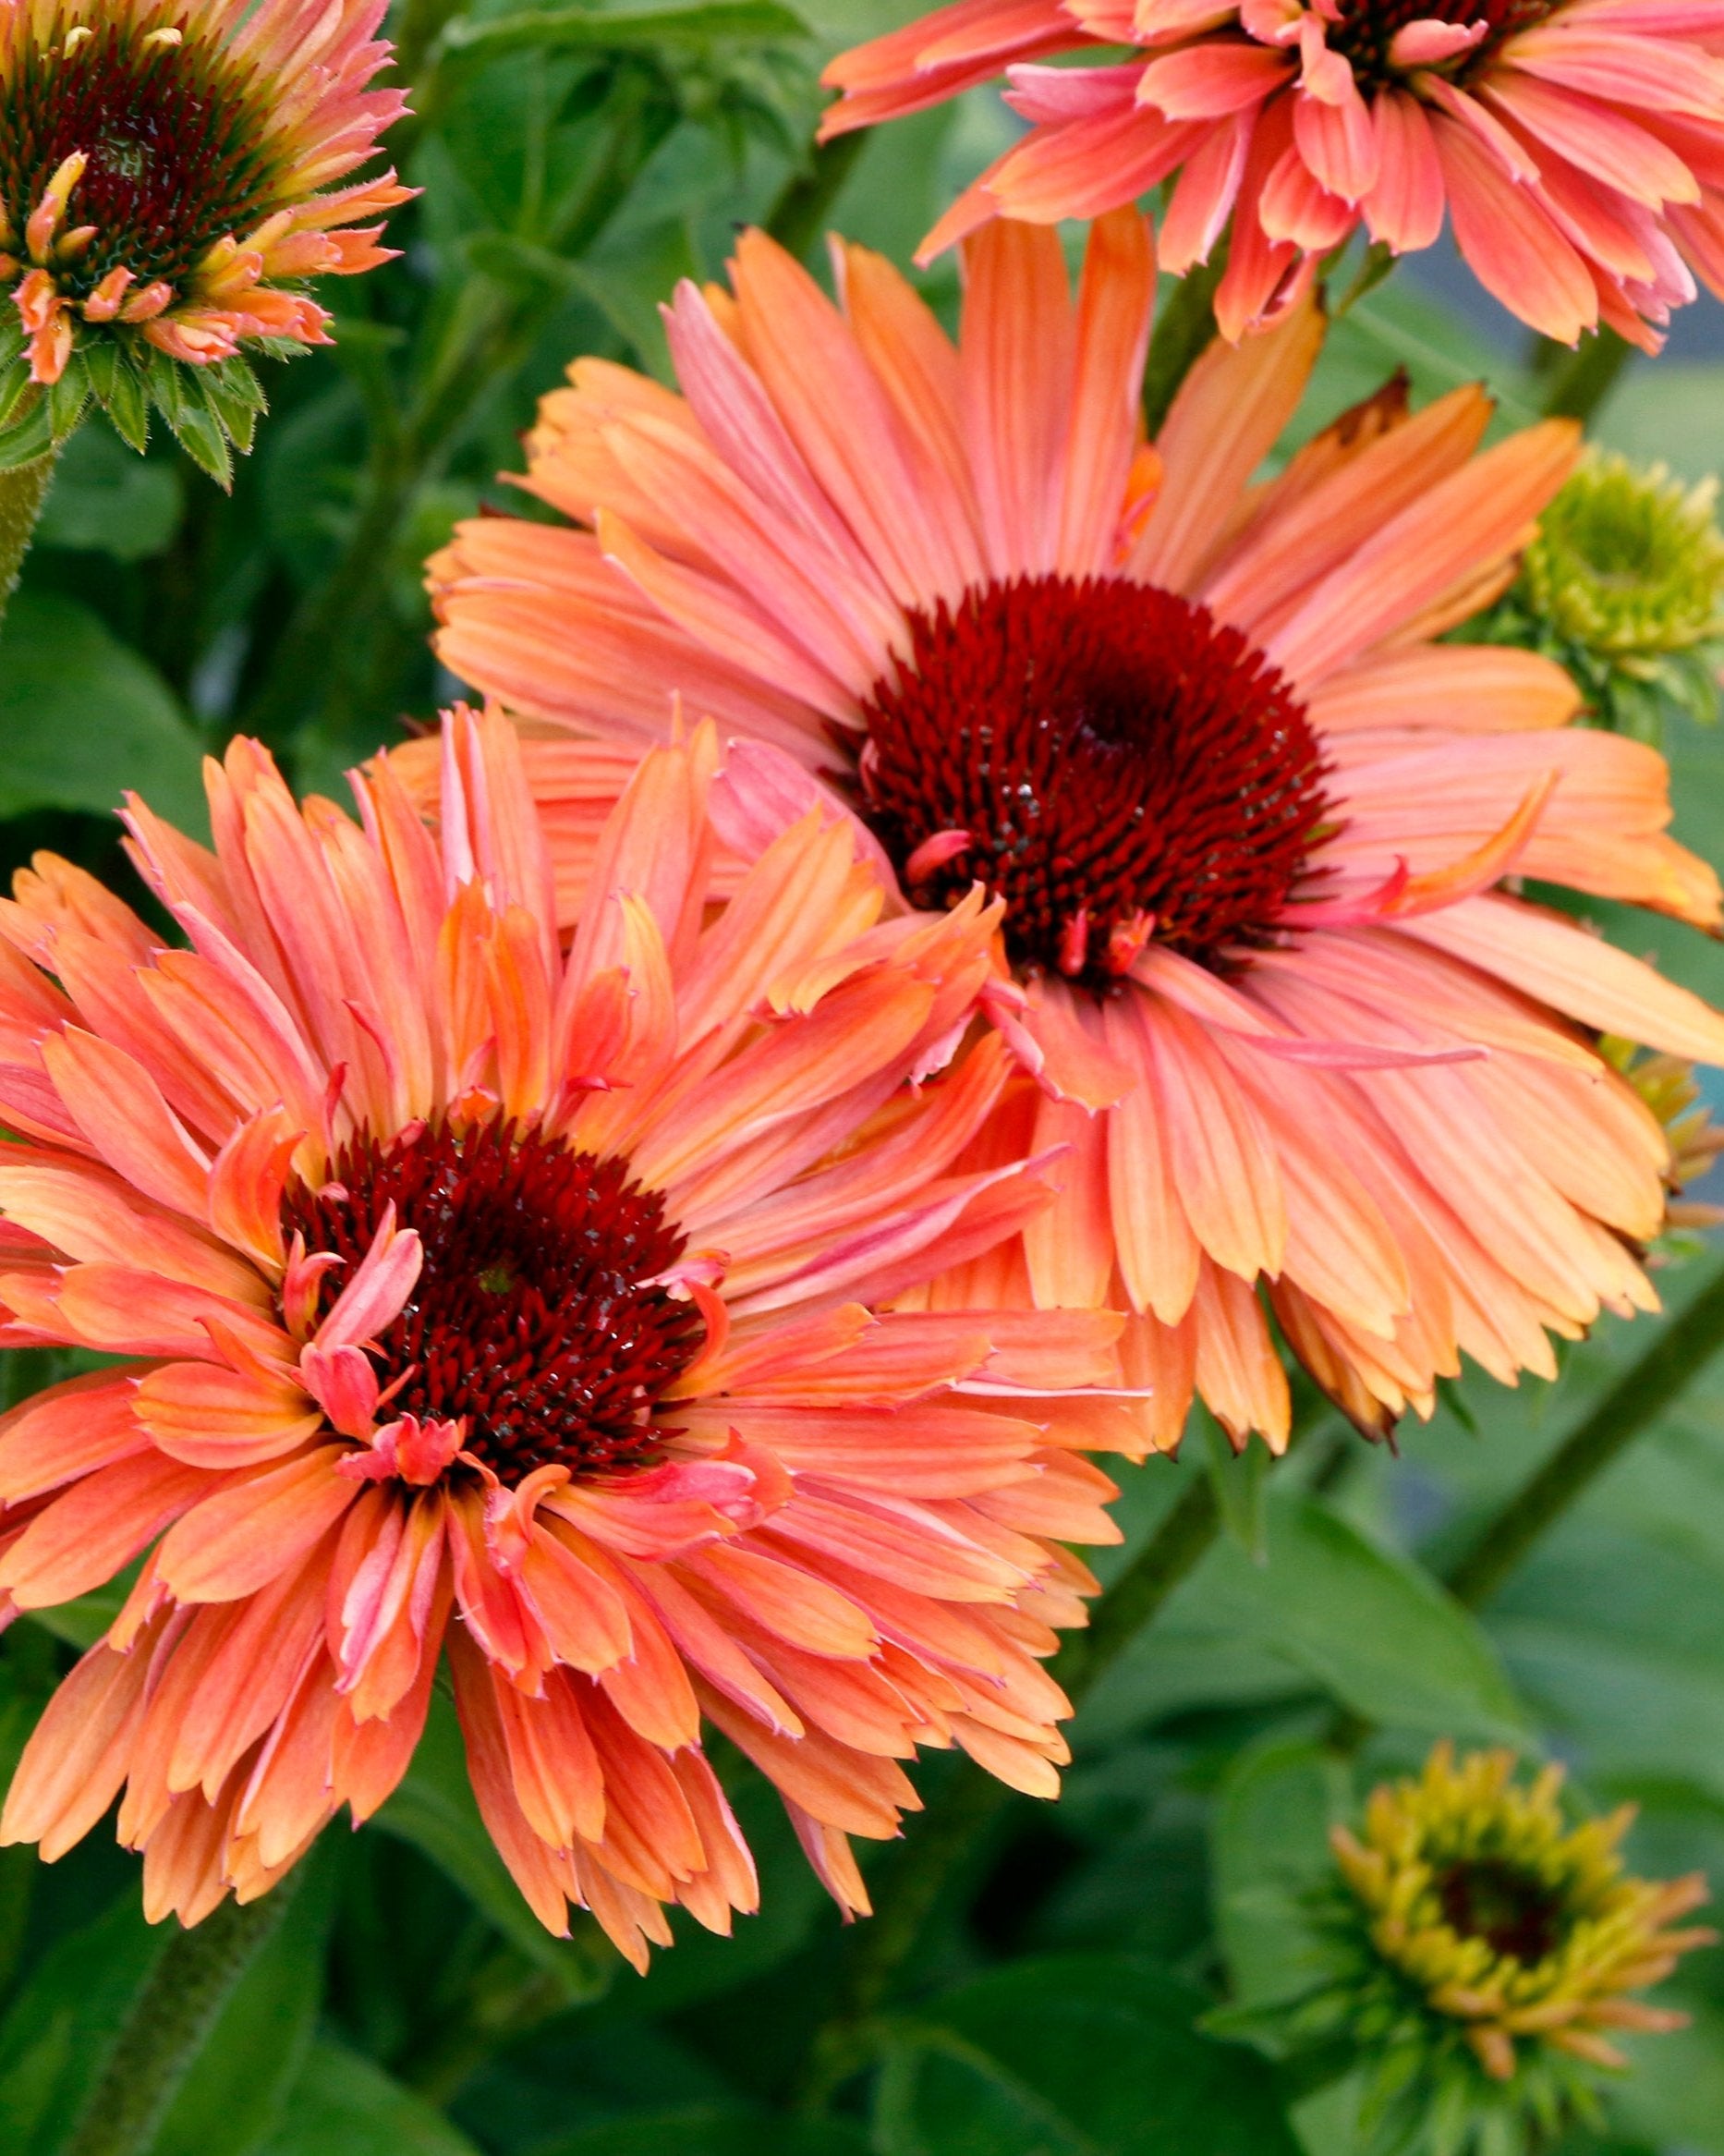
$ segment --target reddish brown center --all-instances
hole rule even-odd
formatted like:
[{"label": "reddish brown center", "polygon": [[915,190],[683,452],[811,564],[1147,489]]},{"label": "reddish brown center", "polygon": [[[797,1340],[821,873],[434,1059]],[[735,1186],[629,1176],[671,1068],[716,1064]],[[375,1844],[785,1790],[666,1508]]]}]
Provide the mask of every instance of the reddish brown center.
[{"label": "reddish brown center", "polygon": [[970,589],[957,606],[911,615],[909,656],[871,691],[859,779],[865,810],[899,868],[911,901],[928,909],[949,907],[977,880],[1007,901],[1007,948],[1022,970],[1057,969],[1097,989],[1111,984],[1148,937],[1218,970],[1232,970],[1278,934],[1326,810],[1318,744],[1287,683],[1240,634],[1174,594],[1127,581],[1044,576]]},{"label": "reddish brown center", "polygon": [[1513,1956],[1525,1967],[1544,1960],[1559,1944],[1563,1928],[1560,1899],[1550,1887],[1498,1858],[1479,1858],[1451,1866],[1437,1881],[1437,1892],[1446,1922],[1463,1938],[1482,1938],[1498,1955]]},{"label": "reddish brown center", "polygon": [[423,1269],[407,1308],[374,1345],[380,1383],[395,1384],[390,1411],[466,1421],[466,1447],[512,1486],[536,1468],[554,1461],[577,1472],[639,1463],[652,1456],[662,1435],[652,1411],[666,1384],[691,1360],[703,1334],[697,1311],[653,1282],[682,1252],[684,1237],[665,1217],[662,1197],[628,1180],[626,1163],[569,1151],[496,1123],[460,1134],[429,1127],[381,1143],[367,1137],[344,1149],[326,1185],[289,1194],[284,1225],[303,1234],[308,1251],[334,1250],[348,1262],[326,1278],[326,1302],[371,1245],[386,1206],[393,1201],[398,1228],[416,1230],[424,1245]]},{"label": "reddish brown center", "polygon": [[[42,43],[27,45],[0,86],[0,204],[17,253],[29,218],[64,158],[81,152],[90,162],[71,195],[61,230],[96,226],[88,247],[54,264],[61,288],[82,297],[113,267],[130,267],[140,285],[160,278],[179,287],[211,243],[229,233],[244,237],[272,209],[279,175],[249,80],[218,44],[188,30],[179,43],[149,43],[135,22],[97,22],[66,50],[70,23],[53,23]],[[172,17],[162,16],[151,27],[172,27]]]},{"label": "reddish brown center", "polygon": [[1470,73],[1489,58],[1509,36],[1548,18],[1556,0],[1339,0],[1340,21],[1327,25],[1326,43],[1349,60],[1363,89],[1380,87],[1392,79],[1389,50],[1397,32],[1413,22],[1434,20],[1467,27],[1483,21],[1487,26],[1485,37],[1475,46],[1443,67],[1451,76]]}]

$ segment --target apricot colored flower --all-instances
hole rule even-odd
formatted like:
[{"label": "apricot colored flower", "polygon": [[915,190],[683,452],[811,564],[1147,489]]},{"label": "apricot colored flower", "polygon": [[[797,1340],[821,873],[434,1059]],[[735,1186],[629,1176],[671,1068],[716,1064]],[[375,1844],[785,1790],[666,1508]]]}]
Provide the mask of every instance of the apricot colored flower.
[{"label": "apricot colored flower", "polygon": [[1264,1302],[1314,1374],[1368,1429],[1431,1398],[1463,1350],[1499,1377],[1555,1370],[1549,1339],[1654,1300],[1632,1247],[1659,1232],[1669,1150],[1656,1119],[1594,1051],[1589,1028],[1711,1062],[1724,1057],[1724,1017],[1580,926],[1498,888],[1511,871],[1716,924],[1718,880],[1668,835],[1667,767],[1647,745],[1577,726],[1573,683],[1540,655],[1434,640],[1496,596],[1577,452],[1573,429],[1550,421],[1479,452],[1491,407],[1469,388],[1413,414],[1394,387],[1337,421],[1266,483],[1254,478],[1297,405],[1322,332],[1308,306],[1265,336],[1211,347],[1186,380],[1153,449],[1136,436],[1154,268],[1144,220],[1123,210],[1097,222],[1074,306],[1052,231],[1000,220],[966,242],[967,298],[956,346],[891,265],[856,247],[836,250],[842,311],[768,238],[740,238],[731,293],[680,288],[667,321],[683,394],[595,360],[543,402],[524,485],[585,529],[492,518],[463,526],[432,569],[444,662],[516,711],[564,848],[578,860],[593,801],[666,725],[673,690],[735,737],[726,769],[749,779],[742,855],[814,797],[845,799],[892,865],[906,905],[938,914],[981,884],[1006,907],[988,1009],[1035,1078],[1001,1105],[979,1157],[997,1161],[1065,1144],[1059,1198],[1018,1243],[940,1294],[1131,1311],[1126,1347],[1154,1441],[1176,1443],[1194,1384],[1232,1431],[1285,1438],[1289,1401]]},{"label": "apricot colored flower", "polygon": [[[1274,319],[1305,288],[1317,262],[1360,228],[1396,255],[1432,246],[1449,216],[1457,246],[1485,287],[1536,330],[1568,342],[1602,322],[1651,350],[1671,309],[1695,297],[1694,277],[1724,293],[1724,5],[1715,0],[962,0],[834,59],[824,79],[844,94],[823,123],[826,136],[923,108],[1006,71],[1008,100],[1030,131],[958,200],[924,243],[931,255],[995,213],[1038,222],[1095,215],[1172,180],[1160,238],[1163,266],[1179,274],[1208,259],[1231,224],[1231,250],[1215,305],[1228,336]],[[1113,48],[1092,65],[1046,67],[1050,56]]]},{"label": "apricot colored flower", "polygon": [[[387,259],[375,217],[407,196],[393,176],[350,180],[404,104],[400,91],[366,88],[392,50],[376,36],[386,0],[0,0],[0,285],[10,289],[34,383],[57,383],[79,347],[115,344],[122,360],[142,345],[198,367],[227,359],[256,339],[325,344],[329,316],[303,289],[310,276],[358,274]],[[108,368],[93,384],[107,402]]]},{"label": "apricot colored flower", "polygon": [[706,914],[711,731],[645,760],[613,820],[566,959],[550,917],[548,866],[508,727],[459,714],[447,725],[440,845],[385,770],[356,782],[361,822],[316,798],[298,810],[261,749],[241,741],[210,774],[213,853],[131,806],[136,861],[190,945],[169,950],[117,897],[47,856],[0,909],[0,1115],[18,1136],[0,1167],[8,1344],[53,1340],[129,1358],[24,1403],[0,1430],[0,1589],[14,1612],[82,1594],[143,1556],[121,1613],[47,1706],[10,1789],[0,1833],[59,1856],[118,1801],[119,1838],[143,1850],[146,1912],[187,1920],[273,1884],[343,1804],[368,1817],[406,1771],[446,1653],[480,1811],[526,1897],[552,1931],[579,1902],[638,1963],[674,1901],[717,1931],[756,1900],[751,1860],[701,1745],[717,1727],[775,1782],[816,1867],[846,1908],[867,1907],[846,1835],[890,1835],[915,1797],[897,1760],[953,1740],[1017,1787],[1052,1790],[1063,1698],[1038,1665],[1094,1583],[1052,1537],[1110,1539],[1107,1480],[1068,1448],[1106,1404],[1039,1396],[1111,1370],[1113,1321],[876,1313],[957,1249],[985,1249],[1046,1197],[1034,1174],[953,1164],[1001,1092],[1005,1059],[991,1041],[936,1080],[990,962],[988,907],[879,921],[883,894],[843,819],[805,818],[765,851],[717,919]]}]

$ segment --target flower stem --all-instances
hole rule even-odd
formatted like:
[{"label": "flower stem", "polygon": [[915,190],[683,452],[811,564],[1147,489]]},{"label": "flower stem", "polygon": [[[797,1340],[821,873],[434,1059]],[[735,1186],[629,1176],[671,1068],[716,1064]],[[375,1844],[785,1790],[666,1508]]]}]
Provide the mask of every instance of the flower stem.
[{"label": "flower stem", "polygon": [[766,228],[771,236],[798,259],[806,256],[871,136],[871,129],[859,129],[818,146],[807,166],[794,175],[781,190],[767,218]]},{"label": "flower stem", "polygon": [[1209,263],[1195,266],[1179,283],[1157,322],[1147,358],[1144,388],[1144,408],[1148,434],[1152,440],[1159,433],[1178,391],[1192,366],[1215,335],[1214,298],[1226,266],[1226,241],[1217,247]]},{"label": "flower stem", "polygon": [[1447,1575],[1449,1590],[1463,1603],[1475,1609],[1487,1602],[1540,1538],[1685,1388],[1724,1342],[1724,1268],[1722,1264],[1682,1311],[1659,1330],[1636,1362],[1617,1382],[1579,1425],[1487,1524]]},{"label": "flower stem", "polygon": [[[914,1825],[889,1869],[877,1916],[850,1933],[831,2013],[810,2046],[799,2092],[803,2108],[817,2112],[868,2057],[868,2024],[915,1949],[950,1877],[971,1854],[1014,1794],[1008,1786],[965,1760]],[[1192,1481],[1134,1560],[1107,1590],[1088,1629],[1066,1643],[1059,1672],[1074,1707],[1087,1696],[1200,1560],[1218,1536],[1220,1521],[1212,1479],[1201,1472]]]},{"label": "flower stem", "polygon": [[1549,375],[1550,384],[1543,403],[1546,417],[1589,420],[1607,398],[1634,355],[1634,348],[1613,330],[1602,325],[1595,335],[1584,340],[1572,354],[1564,353]]},{"label": "flower stem", "polygon": [[21,567],[48,493],[57,457],[57,450],[51,450],[29,462],[0,470],[0,622],[18,584]]},{"label": "flower stem", "polygon": [[281,1921],[298,1873],[248,1906],[226,1900],[199,1926],[172,1935],[122,2026],[112,2051],[59,2156],[145,2156],[221,2012],[251,1963]]}]

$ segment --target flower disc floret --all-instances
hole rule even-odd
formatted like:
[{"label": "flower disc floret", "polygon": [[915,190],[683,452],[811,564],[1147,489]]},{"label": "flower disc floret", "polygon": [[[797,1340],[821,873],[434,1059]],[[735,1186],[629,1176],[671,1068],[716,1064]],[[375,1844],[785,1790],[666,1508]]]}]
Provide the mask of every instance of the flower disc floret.
[{"label": "flower disc floret", "polygon": [[1026,972],[1050,968],[1096,988],[1118,981],[1149,938],[1216,969],[1235,969],[1252,947],[1275,941],[1325,811],[1319,752],[1303,713],[1281,678],[1243,636],[1175,594],[1123,579],[1039,576],[968,590],[955,606],[910,613],[907,652],[864,702],[868,739],[859,755],[860,799],[916,906],[949,907],[977,881],[1006,902],[1006,949]]},{"label": "flower disc floret", "polygon": [[466,1130],[416,1126],[386,1141],[361,1136],[343,1147],[325,1183],[290,1188],[283,1201],[283,1231],[313,1261],[331,1253],[343,1262],[321,1278],[314,1315],[336,1297],[339,1280],[364,1261],[386,1220],[419,1237],[422,1265],[400,1313],[370,1340],[368,1352],[393,1412],[459,1426],[461,1458],[488,1467],[506,1488],[550,1464],[577,1473],[643,1463],[658,1454],[653,1411],[666,1387],[691,1361],[703,1334],[698,1310],[663,1283],[686,1241],[665,1216],[663,1197],[631,1181],[626,1162],[556,1146],[492,1120]]}]

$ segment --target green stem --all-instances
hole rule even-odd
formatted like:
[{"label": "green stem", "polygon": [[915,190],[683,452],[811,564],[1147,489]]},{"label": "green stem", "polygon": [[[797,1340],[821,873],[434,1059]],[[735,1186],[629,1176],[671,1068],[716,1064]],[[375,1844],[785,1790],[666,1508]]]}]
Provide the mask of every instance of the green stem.
[{"label": "green stem", "polygon": [[1573,354],[1564,353],[1549,375],[1550,385],[1543,402],[1547,417],[1565,417],[1584,421],[1589,420],[1602,405],[1634,356],[1635,348],[1610,328],[1602,326],[1595,335],[1583,341]]},{"label": "green stem", "polygon": [[248,1905],[225,1901],[200,1924],[171,1937],[125,2022],[60,2156],[145,2156],[223,2009],[250,1964],[282,1920],[293,1887],[290,1882]]},{"label": "green stem", "polygon": [[869,138],[870,130],[861,128],[817,147],[807,165],[792,177],[780,193],[766,220],[766,230],[795,257],[804,258],[819,234]]},{"label": "green stem", "polygon": [[1450,1590],[1469,1608],[1484,1605],[1540,1538],[1684,1389],[1724,1342],[1724,1265],[1679,1314],[1657,1331],[1648,1346],[1577,1427],[1487,1524],[1447,1575]]},{"label": "green stem", "polygon": [[1159,433],[1179,388],[1195,362],[1215,335],[1214,298],[1227,263],[1225,240],[1215,250],[1210,262],[1194,267],[1180,282],[1156,324],[1147,363],[1143,404],[1150,439]]},{"label": "green stem", "polygon": [[0,471],[0,622],[18,585],[22,565],[49,491],[58,453],[52,449],[35,459]]},{"label": "green stem", "polygon": [[[811,2046],[799,2093],[803,2108],[817,2112],[868,2058],[869,2023],[912,1954],[952,1874],[968,1859],[1014,1795],[1010,1788],[965,1760],[912,1827],[886,1875],[878,1915],[850,1934],[832,2010]],[[1220,1523],[1212,1479],[1199,1473],[1098,1605],[1090,1627],[1066,1643],[1059,1674],[1074,1706],[1086,1698],[1216,1541]]]}]

